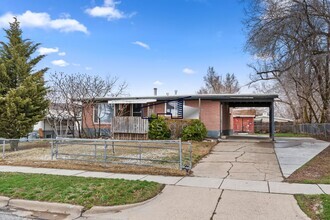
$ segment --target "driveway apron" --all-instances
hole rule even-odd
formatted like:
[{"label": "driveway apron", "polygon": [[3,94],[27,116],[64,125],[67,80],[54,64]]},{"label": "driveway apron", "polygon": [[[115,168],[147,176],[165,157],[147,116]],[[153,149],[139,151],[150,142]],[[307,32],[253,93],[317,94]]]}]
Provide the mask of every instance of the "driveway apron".
[{"label": "driveway apron", "polygon": [[193,172],[194,176],[205,177],[214,177],[228,179],[254,180],[263,181],[282,181],[283,179],[282,175],[272,142],[265,140],[257,140],[241,139],[243,140],[229,141],[224,141],[215,146],[214,148],[208,156],[201,160],[201,162],[193,168]]}]

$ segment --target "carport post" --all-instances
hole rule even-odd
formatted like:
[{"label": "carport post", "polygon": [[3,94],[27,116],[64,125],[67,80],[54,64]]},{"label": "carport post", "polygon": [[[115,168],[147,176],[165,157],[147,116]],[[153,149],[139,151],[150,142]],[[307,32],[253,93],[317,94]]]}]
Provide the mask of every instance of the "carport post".
[{"label": "carport post", "polygon": [[274,117],[274,102],[272,101],[269,108],[269,127],[270,137],[272,140],[273,142],[274,140],[275,124]]}]

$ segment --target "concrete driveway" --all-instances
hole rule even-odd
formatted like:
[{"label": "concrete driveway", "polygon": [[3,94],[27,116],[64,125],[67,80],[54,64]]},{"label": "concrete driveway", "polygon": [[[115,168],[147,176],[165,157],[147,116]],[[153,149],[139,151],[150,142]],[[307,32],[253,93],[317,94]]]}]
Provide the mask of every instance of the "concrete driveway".
[{"label": "concrete driveway", "polygon": [[207,157],[201,160],[199,164],[192,169],[194,176],[207,177],[212,177],[230,179],[274,181],[282,181],[283,179],[281,171],[275,153],[273,143],[265,139],[259,139],[249,139],[231,140],[220,142],[211,152]]},{"label": "concrete driveway", "polygon": [[275,146],[275,150],[282,170],[284,177],[288,177],[296,170],[306,163],[330,145],[330,143],[312,138],[276,138]]}]

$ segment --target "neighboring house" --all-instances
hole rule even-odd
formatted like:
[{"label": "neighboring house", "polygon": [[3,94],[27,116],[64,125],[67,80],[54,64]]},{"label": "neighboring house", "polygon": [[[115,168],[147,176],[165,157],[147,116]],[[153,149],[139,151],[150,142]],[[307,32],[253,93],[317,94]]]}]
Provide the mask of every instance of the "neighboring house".
[{"label": "neighboring house", "polygon": [[253,134],[254,132],[254,119],[256,115],[256,110],[254,109],[233,109],[232,113],[233,121],[233,129],[234,133],[246,133]]},{"label": "neighboring house", "polygon": [[[127,97],[107,97],[97,98],[93,100],[93,104],[88,104],[90,100],[86,99],[83,109],[82,120],[83,129],[93,132],[95,129],[99,129],[106,134],[111,134],[118,125],[112,125],[119,119],[125,118],[126,122],[130,122],[130,128],[124,129],[122,128],[118,130],[125,130],[129,133],[132,129],[132,133],[139,131],[138,124],[145,125],[144,121],[153,114],[158,115],[165,115],[165,117],[170,117],[178,119],[200,119],[205,125],[208,131],[208,137],[218,138],[224,135],[231,135],[233,130],[230,115],[230,108],[243,107],[268,107],[270,110],[270,120],[273,121],[274,109],[274,99],[278,97],[276,94],[268,95],[263,95],[213,94],[158,96],[156,94],[153,96]],[[143,127],[144,133],[147,128]],[[272,129],[274,132],[274,127],[272,123]],[[273,132],[271,132],[271,137],[273,137]]]},{"label": "neighboring house", "polygon": [[[254,121],[256,122],[265,123],[269,123],[269,115],[267,113],[263,113],[263,115],[257,116],[255,117]],[[288,122],[293,122],[294,120],[286,118],[276,117],[274,117],[274,121],[277,122],[281,123]]]},{"label": "neighboring house", "polygon": [[54,107],[48,111],[48,113],[44,119],[36,124],[33,129],[33,130],[36,135],[37,133],[39,138],[46,138],[67,137],[72,137],[75,132],[75,128],[77,125],[74,121],[73,119],[67,111],[60,110],[57,108]]}]

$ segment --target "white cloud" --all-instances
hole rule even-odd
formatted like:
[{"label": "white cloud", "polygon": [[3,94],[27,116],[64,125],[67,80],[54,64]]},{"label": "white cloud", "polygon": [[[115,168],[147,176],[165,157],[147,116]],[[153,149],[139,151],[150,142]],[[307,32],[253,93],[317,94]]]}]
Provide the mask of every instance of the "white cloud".
[{"label": "white cloud", "polygon": [[147,44],[143,42],[140,41],[136,41],[131,43],[142,47],[149,50],[150,48],[151,47]]},{"label": "white cloud", "polygon": [[182,71],[184,72],[182,73],[189,74],[193,74],[197,72],[192,69],[188,68],[184,68]]},{"label": "white cloud", "polygon": [[52,64],[56,66],[65,67],[69,65],[70,64],[63,60],[55,60],[51,62]]},{"label": "white cloud", "polygon": [[103,17],[110,21],[112,20],[116,20],[125,18],[129,18],[135,15],[137,13],[133,13],[129,15],[127,15],[123,12],[118,9],[117,9],[116,5],[120,4],[120,2],[117,2],[113,0],[104,0],[104,5],[102,6],[96,6],[93,8],[89,8],[85,10],[85,14],[86,13],[93,17]]},{"label": "white cloud", "polygon": [[20,23],[21,27],[40,28],[48,28],[58,30],[61,32],[76,32],[74,31],[82,32],[88,35],[88,31],[86,27],[75,19],[67,18],[51,19],[50,15],[49,14],[44,12],[38,13],[27,10],[27,11],[22,14],[14,14],[10,13],[10,12],[5,14],[0,17],[0,27],[5,28],[9,27],[9,22],[13,22],[13,17],[17,17],[17,18]]},{"label": "white cloud", "polygon": [[59,52],[58,55],[61,56],[65,56],[66,54],[66,52]]},{"label": "white cloud", "polygon": [[92,70],[92,67],[85,67],[85,70],[90,71],[88,70]]},{"label": "white cloud", "polygon": [[157,80],[158,81],[156,81],[152,84],[157,85],[159,86],[164,84],[162,82]]},{"label": "white cloud", "polygon": [[77,63],[72,63],[73,66],[77,66],[77,67],[82,65]]},{"label": "white cloud", "polygon": [[40,47],[38,50],[39,54],[41,55],[45,55],[53,53],[57,53],[59,50],[59,48],[55,47],[57,48],[52,48]]}]

